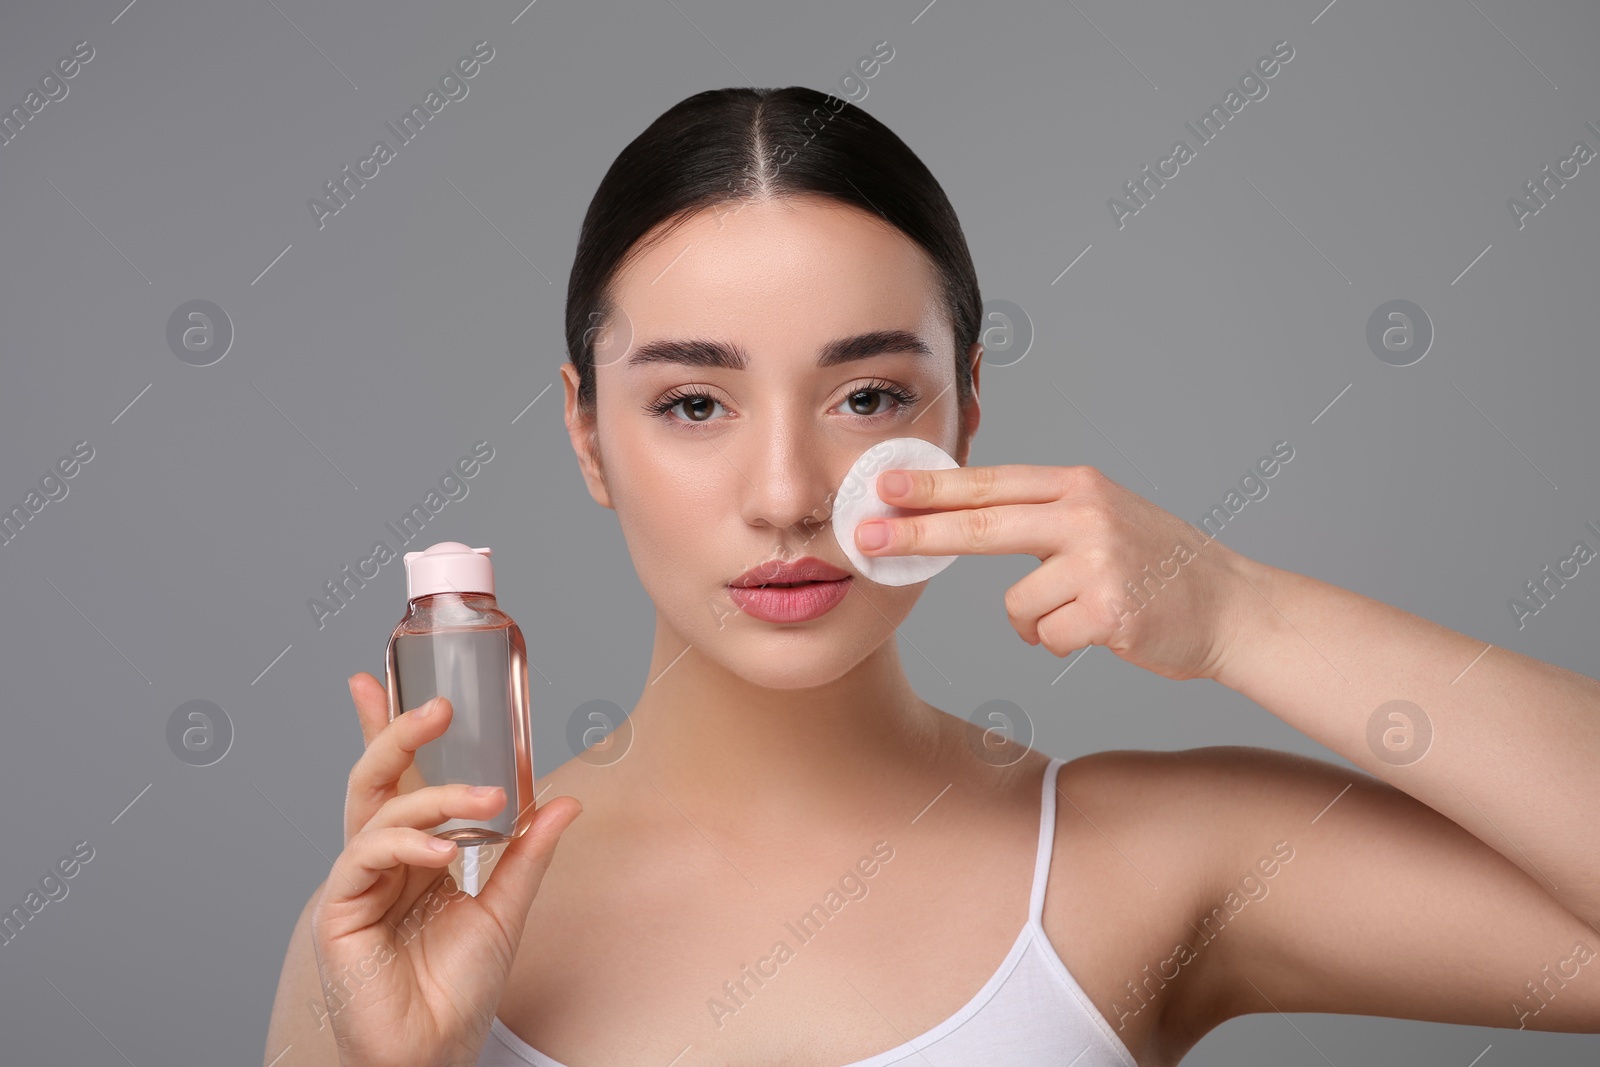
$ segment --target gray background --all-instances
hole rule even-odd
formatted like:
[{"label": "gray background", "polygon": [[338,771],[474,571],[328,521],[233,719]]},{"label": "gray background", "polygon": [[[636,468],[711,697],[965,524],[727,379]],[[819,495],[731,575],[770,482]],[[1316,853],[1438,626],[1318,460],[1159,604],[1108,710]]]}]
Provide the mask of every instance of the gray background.
[{"label": "gray background", "polygon": [[[0,154],[1,505],[9,509],[80,439],[95,456],[0,554],[6,740],[0,747],[0,910],[11,908],[80,839],[96,850],[69,888],[0,953],[0,1058],[9,1063],[258,1063],[289,926],[340,848],[344,779],[362,744],[343,680],[356,669],[376,672],[405,597],[398,560],[319,629],[306,602],[369,547],[481,438],[496,455],[409,549],[447,538],[494,546],[502,605],[522,624],[534,664],[536,771],[569,759],[567,716],[595,698],[630,707],[645,681],[652,616],[614,521],[586,495],[561,421],[562,300],[579,223],[600,176],[622,146],[672,102],[711,86],[804,84],[845,95],[839,79],[881,39],[896,50],[860,102],[906,140],[944,184],[969,237],[986,299],[1024,308],[1034,340],[1018,363],[992,352],[972,462],[1087,463],[1194,522],[1280,439],[1296,454],[1222,536],[1243,554],[1368,594],[1498,645],[1589,674],[1600,624],[1600,578],[1587,569],[1520,630],[1506,602],[1600,520],[1594,413],[1599,162],[1588,165],[1520,233],[1505,201],[1600,122],[1600,8],[1580,2],[1203,4],[741,3],[355,3],[8,3],[0,15],[0,108],[10,109],[81,39],[96,55]],[[965,558],[931,585],[904,628],[903,659],[922,695],[959,715],[999,698],[1025,708],[1047,753],[1250,743],[1342,761],[1224,686],[1164,681],[1098,648],[1067,662],[1017,640],[1000,597],[1036,560]],[[1185,1063],[1593,1063],[1597,1038],[1375,1019],[1261,1014],[1229,1022]],[[1296,55],[1227,129],[1119,231],[1105,204],[1255,63],[1285,38]],[[496,50],[482,74],[320,231],[305,205],[482,38]],[[1437,332],[1428,356],[1404,369],[1381,363],[1364,340],[1368,316],[1397,297],[1422,306]],[[237,332],[227,357],[206,368],[180,362],[165,340],[168,316],[193,298],[220,304]],[[190,699],[218,704],[235,732],[222,761],[195,768],[168,748],[167,720]]]}]

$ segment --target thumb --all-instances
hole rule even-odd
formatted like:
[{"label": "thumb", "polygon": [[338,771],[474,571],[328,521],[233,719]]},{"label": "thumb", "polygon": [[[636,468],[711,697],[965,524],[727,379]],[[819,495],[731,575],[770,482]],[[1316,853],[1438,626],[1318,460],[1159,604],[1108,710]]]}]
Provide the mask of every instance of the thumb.
[{"label": "thumb", "polygon": [[537,808],[529,829],[521,836],[508,843],[477,900],[497,917],[503,927],[519,940],[529,909],[551,860],[557,842],[562,834],[584,809],[575,797],[560,796]]}]

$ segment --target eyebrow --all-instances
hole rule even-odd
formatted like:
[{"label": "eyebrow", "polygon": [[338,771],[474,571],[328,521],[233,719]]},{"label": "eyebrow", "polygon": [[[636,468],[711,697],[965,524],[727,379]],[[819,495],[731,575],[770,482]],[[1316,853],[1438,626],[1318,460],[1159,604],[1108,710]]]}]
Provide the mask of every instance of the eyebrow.
[{"label": "eyebrow", "polygon": [[[701,339],[684,340],[664,339],[641,343],[628,358],[627,365],[632,366],[654,363],[668,363],[736,370],[747,369],[749,354],[740,346],[726,342]],[[932,357],[934,353],[930,345],[914,333],[898,329],[874,331],[831,341],[822,346],[816,366],[826,368],[882,354],[911,353]]]}]

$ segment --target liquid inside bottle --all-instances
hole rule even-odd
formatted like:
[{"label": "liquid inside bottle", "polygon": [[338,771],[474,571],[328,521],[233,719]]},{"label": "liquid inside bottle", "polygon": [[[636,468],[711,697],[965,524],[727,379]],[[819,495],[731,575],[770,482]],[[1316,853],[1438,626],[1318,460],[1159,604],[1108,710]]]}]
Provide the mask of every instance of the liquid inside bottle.
[{"label": "liquid inside bottle", "polygon": [[[533,818],[533,783],[525,642],[516,622],[498,609],[493,593],[444,591],[415,595],[389,643],[387,662],[390,720],[442,694],[452,702],[452,719],[445,733],[419,747],[414,756],[415,787],[448,784],[501,786],[508,798],[500,811],[486,820],[450,818],[427,831],[465,846],[502,843],[525,832]],[[447,541],[426,551],[452,546],[463,553],[475,550]]]}]

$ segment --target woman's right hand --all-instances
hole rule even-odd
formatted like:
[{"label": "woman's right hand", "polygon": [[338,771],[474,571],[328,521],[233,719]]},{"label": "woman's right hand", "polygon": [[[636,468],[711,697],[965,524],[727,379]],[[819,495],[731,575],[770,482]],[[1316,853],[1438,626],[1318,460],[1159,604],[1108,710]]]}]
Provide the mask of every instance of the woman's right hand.
[{"label": "woman's right hand", "polygon": [[445,732],[453,710],[443,697],[388,720],[387,693],[374,676],[363,672],[349,680],[367,748],[350,773],[345,812],[345,847],[335,862],[311,917],[312,937],[325,1001],[343,1067],[385,1067],[402,1062],[437,1067],[475,1065],[508,976],[530,906],[561,834],[583,808],[574,797],[561,796],[538,808],[527,832],[507,843],[491,878],[475,898],[460,888],[447,870],[457,846],[438,851],[427,829],[451,818],[489,819],[509,801],[503,789],[475,796],[466,785],[422,786],[413,762],[415,749]]}]

